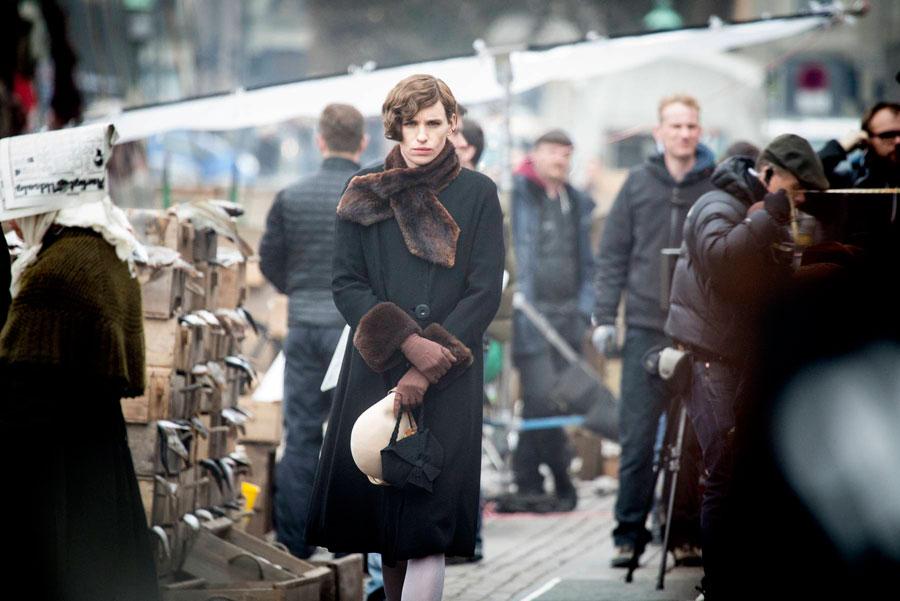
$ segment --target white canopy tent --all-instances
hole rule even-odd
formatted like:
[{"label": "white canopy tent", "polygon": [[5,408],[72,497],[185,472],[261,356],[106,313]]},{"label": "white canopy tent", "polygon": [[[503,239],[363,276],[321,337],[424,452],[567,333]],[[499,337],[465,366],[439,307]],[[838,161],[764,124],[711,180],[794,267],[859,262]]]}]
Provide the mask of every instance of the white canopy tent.
[{"label": "white canopy tent", "polygon": [[[379,115],[383,98],[396,82],[412,73],[430,73],[445,80],[461,103],[475,104],[504,98],[506,91],[499,81],[495,58],[490,52],[482,52],[471,56],[424,62],[351,74],[332,76],[222,95],[124,111],[110,118],[119,134],[119,144],[174,130],[223,131],[266,125],[300,117],[315,118],[327,104],[334,102],[351,103],[366,115]],[[704,28],[694,28],[567,44],[539,50],[514,50],[507,53],[511,70],[510,94],[522,93],[553,81],[587,79],[641,65],[672,54],[686,55],[716,53],[796,35],[833,24],[840,13],[826,12],[809,16],[778,18],[735,24],[723,24],[717,21]]]}]

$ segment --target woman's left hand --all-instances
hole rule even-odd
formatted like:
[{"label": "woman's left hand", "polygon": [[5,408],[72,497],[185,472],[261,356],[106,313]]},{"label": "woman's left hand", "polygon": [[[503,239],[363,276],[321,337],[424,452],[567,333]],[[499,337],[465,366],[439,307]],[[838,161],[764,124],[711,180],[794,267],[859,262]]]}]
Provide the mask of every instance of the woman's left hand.
[{"label": "woman's left hand", "polygon": [[424,395],[429,387],[429,381],[417,368],[411,367],[398,382],[395,388],[394,409],[395,416],[398,415],[401,409],[408,411],[419,405],[423,402]]}]

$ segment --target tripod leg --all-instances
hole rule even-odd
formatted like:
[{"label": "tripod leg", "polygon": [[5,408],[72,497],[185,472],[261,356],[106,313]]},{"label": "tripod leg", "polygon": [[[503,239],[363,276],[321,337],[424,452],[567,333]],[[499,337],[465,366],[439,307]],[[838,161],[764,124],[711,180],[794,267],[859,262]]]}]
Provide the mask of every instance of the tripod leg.
[{"label": "tripod leg", "polygon": [[671,448],[669,461],[666,469],[671,475],[671,480],[665,525],[665,533],[662,548],[662,553],[658,575],[656,590],[663,590],[668,553],[668,547],[677,485],[686,420],[686,410],[683,404],[679,403],[680,407],[679,422],[676,441]]}]

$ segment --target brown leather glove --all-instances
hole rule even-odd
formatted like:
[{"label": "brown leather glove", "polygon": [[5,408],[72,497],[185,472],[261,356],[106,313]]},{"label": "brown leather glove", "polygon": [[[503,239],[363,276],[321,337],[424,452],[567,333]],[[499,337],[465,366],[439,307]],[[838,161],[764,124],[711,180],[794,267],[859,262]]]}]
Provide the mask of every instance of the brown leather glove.
[{"label": "brown leather glove", "polygon": [[431,384],[437,383],[440,379],[450,368],[456,360],[452,353],[446,348],[440,344],[432,341],[416,334],[411,334],[401,345],[401,350],[406,357]]},{"label": "brown leather glove", "polygon": [[423,398],[429,386],[429,381],[417,368],[411,367],[401,378],[395,387],[394,408],[395,417],[399,412],[401,407],[405,410],[410,410],[423,402]]}]

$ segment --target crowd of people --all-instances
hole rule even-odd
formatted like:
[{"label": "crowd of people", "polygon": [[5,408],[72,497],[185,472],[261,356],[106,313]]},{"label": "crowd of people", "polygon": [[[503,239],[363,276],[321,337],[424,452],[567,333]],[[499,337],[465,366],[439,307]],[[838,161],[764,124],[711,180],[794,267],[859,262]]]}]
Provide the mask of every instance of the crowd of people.
[{"label": "crowd of people", "polygon": [[[601,353],[623,356],[619,425],[622,454],[612,566],[633,566],[652,537],[647,528],[657,475],[659,431],[675,402],[684,402],[690,419],[685,438],[675,512],[668,527],[676,565],[704,565],[706,599],[736,598],[737,553],[732,539],[734,463],[741,457],[739,408],[752,393],[760,327],[772,301],[812,275],[844,273],[884,249],[874,240],[873,213],[861,220],[806,204],[807,195],[833,187],[896,187],[899,106],[883,101],[866,114],[859,132],[816,153],[799,135],[783,134],[761,149],[744,142],[732,145],[720,163],[701,142],[700,103],[682,93],[660,100],[655,135],[661,152],[630,171],[606,220],[599,249],[591,248],[592,200],[568,182],[574,144],[562,129],[539,136],[516,171],[509,210],[516,288],[570,346],[579,350],[587,333]],[[261,249],[266,273],[277,287],[291,295],[292,328],[311,328],[293,307],[315,293],[309,279],[286,287],[285,272],[317,269],[335,242],[333,280],[321,276],[318,292],[325,305],[331,293],[354,334],[334,401],[311,504],[287,503],[297,518],[278,519],[278,538],[304,554],[316,543],[337,551],[380,552],[387,598],[440,598],[442,556],[482,557],[474,542],[480,526],[476,480],[482,375],[468,366],[467,386],[448,396],[445,381],[460,369],[461,348],[476,368],[481,362],[481,338],[498,305],[503,256],[498,230],[488,234],[494,247],[478,247],[479,227],[500,228],[493,185],[484,177],[467,183],[484,146],[483,131],[466,118],[442,82],[422,75],[402,81],[383,106],[386,136],[399,142],[382,165],[362,171],[344,187],[337,177],[317,189],[317,200],[301,200],[296,186],[281,193],[272,209]],[[424,403],[429,409],[429,428],[440,428],[435,413],[455,402],[454,418],[442,417],[453,431],[437,435],[471,473],[440,476],[454,485],[423,499],[420,491],[378,489],[353,470],[347,448],[348,429],[363,409],[394,387],[404,408]],[[566,511],[576,508],[577,494],[568,471],[572,455],[561,427],[522,431],[512,460],[518,500],[511,511]],[[559,414],[557,389],[567,361],[522,312],[513,314],[512,352],[521,380],[523,420]],[[286,388],[288,439],[301,431],[292,421],[293,406],[317,408],[309,432],[318,431],[328,402],[304,400],[328,366],[328,344],[315,356],[289,343],[287,381],[304,382]],[[689,388],[677,395],[644,367],[647,354],[666,345],[688,351],[691,375]],[[279,495],[307,497],[314,478],[308,466],[300,479],[279,468]],[[812,239],[794,240],[806,208],[820,217]],[[327,228],[315,228],[319,207],[338,212],[337,242]],[[458,266],[449,248],[472,261],[461,289],[449,285]],[[341,146],[357,154],[365,143],[358,125],[342,128],[351,137]],[[484,195],[488,198],[467,209],[495,212],[487,222],[462,210],[461,201]],[[298,434],[308,448],[283,464],[303,458],[311,467],[319,440]],[[339,143],[319,138],[327,170]],[[329,131],[330,110],[355,114],[347,106],[326,109],[319,129]],[[541,464],[552,474],[551,491],[546,490]],[[270,241],[291,237],[291,246],[270,246]],[[434,212],[427,202],[433,198],[447,211]],[[294,525],[307,523],[308,541]],[[666,251],[678,253],[677,263],[665,260]],[[293,374],[306,368],[310,383]],[[308,257],[285,264],[297,252]],[[319,173],[298,186],[312,186]],[[481,299],[476,312],[469,295]]]},{"label": "crowd of people", "polygon": [[[884,295],[866,309],[849,290],[875,290],[872,276],[897,257],[892,216],[885,217],[878,191],[900,188],[900,104],[881,101],[863,116],[860,133],[829,143],[817,154],[806,140],[788,132],[759,148],[736,144],[720,162],[701,141],[701,106],[685,93],[660,99],[654,134],[661,151],[630,171],[605,222],[599,249],[591,247],[593,200],[568,182],[574,144],[566,132],[554,128],[540,136],[517,169],[506,220],[495,183],[476,169],[485,144],[482,129],[467,116],[444,81],[419,74],[398,82],[383,103],[384,136],[395,143],[380,164],[361,169],[360,157],[368,144],[362,115],[352,106],[332,103],[320,115],[317,139],[321,169],[280,192],[271,206],[259,251],[264,276],[289,299],[289,330],[285,345],[284,454],[276,469],[275,517],[277,537],[295,556],[307,558],[320,546],[336,553],[364,552],[380,558],[384,593],[389,601],[441,599],[446,558],[480,559],[480,481],[485,336],[503,337],[510,314],[504,270],[524,299],[576,350],[589,339],[600,353],[623,356],[618,435],[622,450],[612,567],[634,566],[652,537],[646,526],[654,501],[659,432],[676,401],[684,404],[690,419],[669,538],[678,564],[703,564],[705,599],[735,599],[762,590],[747,568],[766,541],[811,550],[850,579],[869,578],[861,588],[880,582],[896,563],[875,552],[849,564],[782,477],[771,439],[771,417],[782,387],[805,361],[850,351],[863,342],[897,338],[896,318]],[[153,598],[152,559],[118,403],[121,397],[143,393],[144,375],[139,289],[129,267],[135,242],[122,215],[107,199],[92,209],[52,211],[15,223],[31,250],[12,267],[11,299],[2,299],[0,358],[4,390],[25,401],[3,415],[4,448],[11,457],[26,436],[45,431],[50,441],[35,459],[53,478],[22,477],[35,491],[28,522],[47,526],[29,539],[42,581],[57,599]],[[356,467],[350,449],[350,433],[361,413],[392,391],[395,414],[413,413],[441,450],[443,459],[401,485],[377,486]],[[523,431],[513,458],[515,482],[523,508],[568,512],[578,506],[566,433],[558,427]],[[512,316],[511,348],[521,381],[521,416],[526,419],[559,414],[558,388],[569,361],[521,311]],[[666,346],[685,350],[691,376],[685,390],[674,391],[647,369],[647,354]],[[345,324],[351,331],[336,389],[323,393],[320,387]],[[751,508],[754,488],[774,482],[771,495],[785,503],[763,518]],[[836,334],[830,355],[804,344],[820,337],[812,318],[827,319]],[[864,189],[873,202],[862,209],[828,188]],[[841,320],[837,298],[869,320],[863,329]],[[808,216],[816,225],[801,245],[799,224]],[[782,569],[810,576],[797,559]],[[786,348],[798,350],[788,361],[774,362]],[[553,487],[547,491],[541,465],[549,467]]]}]

